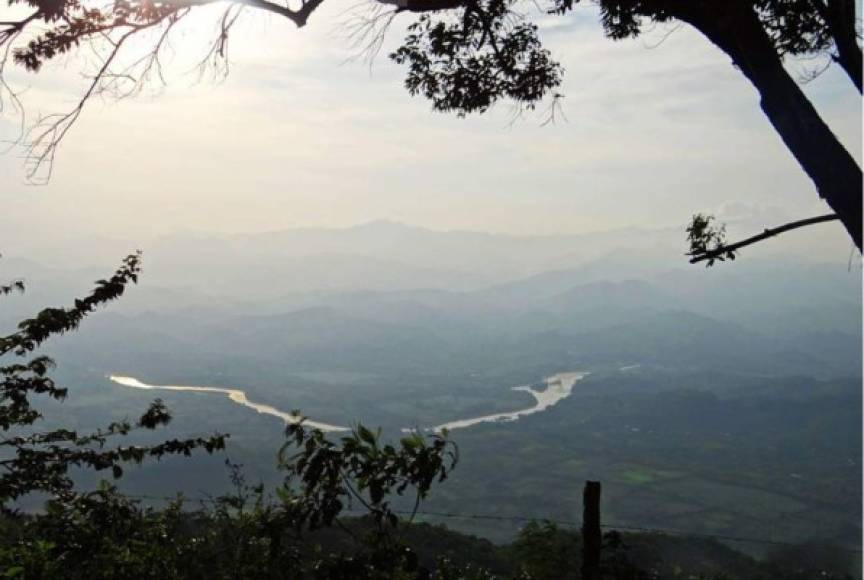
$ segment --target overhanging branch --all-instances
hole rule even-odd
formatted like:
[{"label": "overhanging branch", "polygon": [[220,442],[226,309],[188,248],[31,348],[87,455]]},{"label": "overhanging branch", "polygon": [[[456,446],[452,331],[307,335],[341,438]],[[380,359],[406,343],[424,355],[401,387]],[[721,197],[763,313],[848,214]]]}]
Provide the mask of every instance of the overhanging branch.
[{"label": "overhanging branch", "polygon": [[[250,6],[249,7],[273,13],[291,20],[298,28],[305,26],[311,14],[322,4],[324,0],[303,0],[299,8],[295,9],[290,8],[289,6],[267,0],[228,0],[230,4]],[[165,3],[177,8],[183,8],[192,7],[215,3],[217,0],[169,0]]]},{"label": "overhanging branch", "polygon": [[460,8],[473,4],[472,0],[378,0],[378,3],[394,5],[399,11],[420,12],[430,12]]},{"label": "overhanging branch", "polygon": [[739,249],[778,235],[788,231],[820,223],[838,220],[840,219],[838,215],[833,213],[791,222],[771,229],[765,229],[762,233],[732,244],[722,245],[707,251],[686,254],[691,256],[690,263],[696,263],[707,260],[715,259],[734,252]]},{"label": "overhanging branch", "polygon": [[292,21],[299,28],[305,26],[309,17],[323,2],[323,0],[304,0],[300,8],[295,10],[284,6],[263,0],[235,0],[237,3],[275,13],[285,17]]}]

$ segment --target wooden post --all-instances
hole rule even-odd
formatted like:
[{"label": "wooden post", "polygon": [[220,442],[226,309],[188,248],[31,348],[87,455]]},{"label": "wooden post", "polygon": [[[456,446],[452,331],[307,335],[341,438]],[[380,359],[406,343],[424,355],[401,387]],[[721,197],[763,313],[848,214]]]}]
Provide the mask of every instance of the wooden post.
[{"label": "wooden post", "polygon": [[582,554],[582,580],[601,580],[601,560],[602,536],[600,524],[600,511],[601,483],[594,481],[587,481],[584,488],[583,499]]}]

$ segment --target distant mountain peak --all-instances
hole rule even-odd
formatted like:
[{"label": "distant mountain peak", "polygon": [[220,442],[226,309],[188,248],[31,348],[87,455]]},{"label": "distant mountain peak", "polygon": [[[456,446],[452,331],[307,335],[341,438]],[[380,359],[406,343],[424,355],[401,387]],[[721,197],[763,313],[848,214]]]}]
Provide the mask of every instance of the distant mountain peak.
[{"label": "distant mountain peak", "polygon": [[407,224],[403,222],[393,220],[386,218],[381,218],[348,227],[347,229],[354,230],[390,230],[413,231],[430,231],[425,228],[419,226]]}]

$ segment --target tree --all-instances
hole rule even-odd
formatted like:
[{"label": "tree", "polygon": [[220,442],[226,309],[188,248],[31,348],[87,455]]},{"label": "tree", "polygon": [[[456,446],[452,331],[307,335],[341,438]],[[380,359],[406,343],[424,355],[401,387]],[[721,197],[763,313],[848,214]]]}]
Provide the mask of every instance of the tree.
[{"label": "tree", "polygon": [[[371,515],[380,532],[388,525],[395,527],[398,521],[397,514],[391,509],[390,502],[393,496],[401,496],[410,491],[414,493],[413,509],[408,520],[412,521],[422,500],[426,498],[433,483],[445,481],[458,462],[458,449],[447,437],[447,432],[435,433],[425,437],[415,432],[401,439],[398,446],[380,443],[380,431],[374,432],[361,425],[341,440],[341,446],[328,439],[321,430],[305,428],[302,422],[286,426],[287,441],[278,454],[280,468],[286,472],[286,484],[283,490],[283,499],[295,505],[302,522],[314,529],[323,525],[330,525],[346,506],[356,502]],[[289,451],[300,449],[290,456]]]},{"label": "tree", "polygon": [[561,577],[562,571],[572,571],[579,570],[581,565],[581,551],[582,540],[580,534],[575,531],[562,530],[555,524],[551,522],[538,522],[532,521],[520,529],[517,540],[513,544],[512,549],[520,563],[522,570],[529,578],[537,580],[553,580]]},{"label": "tree", "polygon": [[[408,434],[395,445],[382,443],[378,434],[360,425],[337,443],[301,423],[286,425],[287,440],[279,453],[279,467],[287,474],[276,504],[266,501],[263,486],[247,487],[239,467],[228,462],[236,493],[211,500],[212,509],[196,518],[184,512],[182,495],[161,511],[145,509],[103,480],[96,491],[77,492],[71,471],[76,468],[110,472],[115,480],[123,476],[123,465],[171,455],[189,455],[197,449],[210,453],[224,449],[226,436],[167,440],[152,446],[112,445],[112,440],[138,429],[156,429],[172,420],[163,402],[156,399],[135,423],[118,421],[94,432],[81,433],[62,427],[41,432],[35,428],[42,416],[33,400],[40,395],[62,401],[68,393],[48,375],[55,363],[45,355],[35,354],[49,338],[76,330],[88,315],[123,295],[128,285],[138,282],[141,255],[129,255],[111,277],[97,281],[93,291],[67,308],[47,308],[18,324],[17,331],[0,338],[0,358],[17,357],[15,362],[0,361],[0,576],[12,578],[189,578],[429,578],[431,573],[420,565],[417,555],[394,534],[400,520],[390,503],[396,496],[414,496],[410,521],[433,485],[447,479],[458,460],[458,448],[442,434]],[[349,554],[321,549],[302,537],[305,533],[342,524],[345,511],[355,505],[367,513],[372,526]],[[48,495],[45,512],[32,517],[15,510],[15,501],[34,492]],[[0,284],[0,298],[25,290],[22,280]],[[460,567],[445,565],[437,578],[467,578]]]},{"label": "tree", "polygon": [[[189,578],[228,579],[403,579],[407,580],[492,579],[483,569],[441,561],[435,564],[434,575],[399,534],[407,525],[389,505],[394,496],[414,495],[415,508],[435,483],[445,480],[456,463],[456,447],[440,435],[409,434],[396,444],[381,443],[379,435],[360,425],[337,443],[326,439],[320,431],[293,424],[286,427],[287,440],[280,453],[280,468],[286,472],[285,484],[275,490],[279,498],[268,497],[263,485],[247,486],[241,467],[228,461],[234,492],[207,500],[198,511],[189,511],[180,494],[161,510],[146,507],[104,482],[95,491],[50,499],[43,514],[0,519],[0,575],[5,578],[90,579],[134,578],[159,580]],[[369,513],[363,518],[345,516],[351,504]]]},{"label": "tree", "polygon": [[[140,463],[146,459],[158,459],[166,455],[190,455],[193,450],[201,448],[211,452],[224,448],[225,436],[181,440],[173,439],[151,446],[122,446],[112,447],[108,444],[114,437],[126,435],[136,428],[153,429],[168,423],[171,417],[163,403],[157,399],[141,416],[134,425],[127,421],[111,423],[108,427],[87,434],[63,428],[37,432],[33,427],[42,416],[34,405],[33,397],[42,395],[57,400],[64,400],[68,390],[58,386],[48,374],[55,364],[48,356],[38,355],[28,360],[0,364],[0,495],[0,510],[8,511],[15,500],[34,492],[42,492],[54,497],[71,497],[74,493],[74,482],[69,472],[73,468],[87,468],[99,471],[109,470],[115,479],[122,476],[124,462]],[[17,331],[0,339],[0,358],[10,355],[22,359],[34,352],[50,337],[74,331],[87,316],[103,305],[122,296],[128,284],[137,282],[140,271],[140,253],[127,256],[119,269],[108,280],[99,280],[89,296],[76,300],[71,308],[47,308],[20,323]],[[17,280],[0,286],[0,297],[24,290],[23,282]]]},{"label": "tree", "polygon": [[[596,0],[606,35],[613,40],[637,36],[652,23],[675,21],[692,26],[727,55],[758,92],[762,111],[861,251],[862,245],[862,172],[852,155],[844,148],[782,64],[790,56],[827,55],[843,69],[861,93],[861,51],[857,36],[854,0]],[[430,100],[434,110],[464,115],[484,112],[501,99],[513,100],[521,107],[533,108],[545,97],[557,98],[563,70],[541,43],[537,25],[521,10],[519,0],[370,0],[372,9],[357,28],[372,52],[380,47],[380,39],[396,15],[407,13],[416,16],[402,45],[389,57],[407,68],[406,89]],[[89,99],[100,93],[128,94],[161,72],[160,58],[172,29],[197,8],[214,0],[109,0],[99,9],[80,0],[6,0],[9,6],[22,5],[29,7],[19,18],[0,22],[0,47],[7,50],[0,64],[0,77],[7,61],[37,72],[45,61],[76,49],[83,43],[108,39],[99,68],[76,106],[70,111],[42,120],[25,137],[31,163],[30,178],[51,164],[57,148]],[[284,3],[267,0],[225,0],[218,33],[203,62],[224,62],[230,30],[242,10],[250,8],[276,14],[302,27],[324,0],[302,0]],[[712,260],[732,255],[717,229],[696,227],[702,238],[690,236],[694,258]],[[125,62],[120,56],[132,39],[149,35],[150,49],[145,57]],[[580,0],[545,0],[540,12],[564,17]],[[21,104],[16,94],[11,93],[12,103]]]}]

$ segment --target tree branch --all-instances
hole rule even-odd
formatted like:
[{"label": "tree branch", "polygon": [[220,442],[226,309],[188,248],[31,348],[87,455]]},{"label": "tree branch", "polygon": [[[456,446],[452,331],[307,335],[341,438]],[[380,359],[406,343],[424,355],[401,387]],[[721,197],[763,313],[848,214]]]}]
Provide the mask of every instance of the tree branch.
[{"label": "tree branch", "polygon": [[429,12],[454,9],[467,6],[474,3],[470,0],[378,0],[378,3],[394,5],[399,11],[420,12]]},{"label": "tree branch", "polygon": [[859,93],[862,93],[862,50],[858,43],[858,37],[856,27],[855,0],[818,0],[812,3],[816,11],[827,25],[834,42],[837,53],[830,56],[832,60],[841,66],[855,86]]},{"label": "tree branch", "polygon": [[292,21],[299,28],[303,27],[307,22],[310,15],[322,4],[324,0],[304,0],[300,8],[296,10],[264,0],[233,0],[233,2],[275,13],[285,17]]},{"label": "tree branch", "polygon": [[692,256],[689,263],[696,263],[707,260],[715,259],[719,257],[736,251],[741,248],[798,228],[825,222],[833,221],[841,219],[837,214],[828,214],[791,222],[775,228],[765,229],[762,233],[732,244],[722,245],[705,252],[693,252],[686,254]]}]

